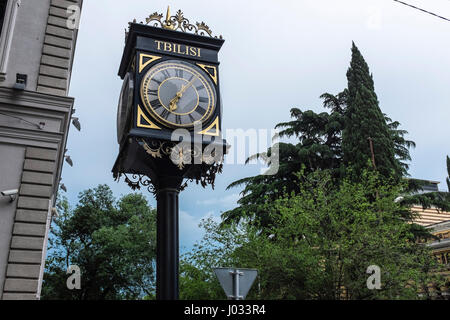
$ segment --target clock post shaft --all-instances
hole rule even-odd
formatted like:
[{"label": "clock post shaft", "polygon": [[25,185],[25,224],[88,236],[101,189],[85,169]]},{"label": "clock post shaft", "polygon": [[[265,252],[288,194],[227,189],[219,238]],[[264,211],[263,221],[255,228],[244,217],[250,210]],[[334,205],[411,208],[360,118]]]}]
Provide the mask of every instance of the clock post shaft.
[{"label": "clock post shaft", "polygon": [[157,191],[157,281],[156,296],[157,300],[179,300],[179,205],[179,190],[182,180],[181,178],[163,177]]}]

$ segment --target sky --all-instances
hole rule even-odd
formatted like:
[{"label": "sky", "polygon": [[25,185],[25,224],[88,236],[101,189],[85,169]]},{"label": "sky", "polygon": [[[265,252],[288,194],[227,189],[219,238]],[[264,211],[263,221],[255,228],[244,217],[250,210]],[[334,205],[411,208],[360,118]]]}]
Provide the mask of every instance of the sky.
[{"label": "sky", "polygon": [[[372,72],[381,110],[394,120],[400,121],[402,129],[409,131],[407,138],[416,142],[417,147],[411,151],[410,173],[412,177],[440,181],[440,190],[446,190],[445,180],[446,174],[445,157],[450,154],[450,45],[449,40],[450,22],[432,16],[390,0],[262,0],[228,1],[196,0],[185,1],[117,0],[84,0],[69,95],[75,98],[76,115],[82,124],[81,133],[72,126],[66,148],[75,166],[64,165],[62,179],[68,191],[64,194],[75,207],[78,193],[101,184],[108,184],[116,197],[130,193],[130,189],[124,181],[114,182],[111,171],[118,153],[116,127],[117,107],[122,81],[117,74],[124,46],[124,33],[129,21],[135,19],[142,21],[155,11],[165,14],[169,4],[173,15],[180,8],[191,23],[204,21],[216,35],[222,35],[225,42],[219,55],[220,65],[220,85],[223,108],[223,129],[272,129],[277,123],[289,120],[289,110],[294,107],[324,112],[319,96],[325,92],[336,94],[347,86],[346,73],[350,62],[352,40],[358,46]],[[230,183],[241,178],[259,174],[261,165],[226,164],[223,173],[216,178],[216,187],[204,189],[194,183],[180,194],[180,247],[182,252],[188,250],[203,235],[198,225],[202,218],[211,217],[218,221],[221,213],[235,207],[241,188],[225,190]],[[450,18],[450,0],[404,0],[409,3]],[[155,198],[143,190],[152,206],[156,207]]]}]

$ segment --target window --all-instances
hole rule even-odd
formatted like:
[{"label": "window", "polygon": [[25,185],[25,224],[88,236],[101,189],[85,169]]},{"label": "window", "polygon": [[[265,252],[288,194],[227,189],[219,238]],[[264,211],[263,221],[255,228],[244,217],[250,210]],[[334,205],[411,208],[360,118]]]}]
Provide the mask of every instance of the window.
[{"label": "window", "polygon": [[8,0],[0,0],[0,35],[3,27],[4,19],[6,11],[7,4]]},{"label": "window", "polygon": [[7,66],[12,42],[17,12],[21,2],[21,0],[0,0],[0,82],[6,79]]}]

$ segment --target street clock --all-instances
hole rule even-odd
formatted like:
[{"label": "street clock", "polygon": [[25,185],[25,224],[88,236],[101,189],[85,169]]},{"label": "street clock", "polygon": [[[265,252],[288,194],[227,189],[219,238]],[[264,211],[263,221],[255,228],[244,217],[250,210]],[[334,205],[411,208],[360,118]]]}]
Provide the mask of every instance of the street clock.
[{"label": "street clock", "polygon": [[123,81],[117,112],[117,138],[119,146],[119,152],[112,170],[114,176],[118,181],[123,175],[127,184],[133,189],[146,188],[157,197],[157,299],[178,299],[178,268],[179,242],[178,195],[186,186],[187,181],[195,181],[203,186],[214,185],[216,175],[222,171],[223,159],[228,147],[221,134],[222,112],[218,54],[224,42],[223,38],[213,36],[208,26],[203,23],[191,24],[179,10],[175,16],[170,16],[169,9],[165,19],[162,14],[154,13],[147,18],[145,23],[133,21],[126,32],[126,42],[119,70],[119,75]]},{"label": "street clock", "polygon": [[[128,137],[143,137],[168,140],[175,129],[184,128],[193,134],[202,135],[205,141],[221,142],[221,106],[219,82],[219,68],[218,53],[224,42],[222,38],[212,37],[209,28],[204,24],[191,25],[179,10],[177,15],[163,20],[162,15],[154,14],[147,18],[147,24],[131,22],[119,71],[119,75],[124,81],[119,100],[117,123],[118,131],[118,140],[122,148]],[[189,30],[195,30],[194,34],[186,32]],[[155,20],[161,27],[155,26]]]}]

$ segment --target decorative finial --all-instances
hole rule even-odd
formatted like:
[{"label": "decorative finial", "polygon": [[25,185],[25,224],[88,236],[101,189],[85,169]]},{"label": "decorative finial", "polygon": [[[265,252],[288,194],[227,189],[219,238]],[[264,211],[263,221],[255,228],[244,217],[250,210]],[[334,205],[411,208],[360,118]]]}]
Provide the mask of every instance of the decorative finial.
[{"label": "decorative finial", "polygon": [[174,26],[171,22],[170,17],[171,19],[170,12],[170,6],[168,6],[167,10],[166,19],[164,23],[162,25],[163,28],[173,30],[174,28]]},{"label": "decorative finial", "polygon": [[166,19],[166,23],[170,23],[170,6],[168,6],[167,10]]},{"label": "decorative finial", "polygon": [[[194,24],[190,24],[189,20],[185,18],[182,11],[180,10],[177,11],[176,15],[172,16],[170,14],[170,6],[168,6],[167,11],[165,19],[162,14],[155,12],[145,19],[146,21],[146,25],[150,25],[154,27],[160,27],[166,29],[184,32],[186,33],[188,32],[203,36],[210,35],[208,36],[222,39],[222,36],[213,36],[211,29],[203,22],[197,22]],[[149,23],[154,22],[153,25]]]}]

